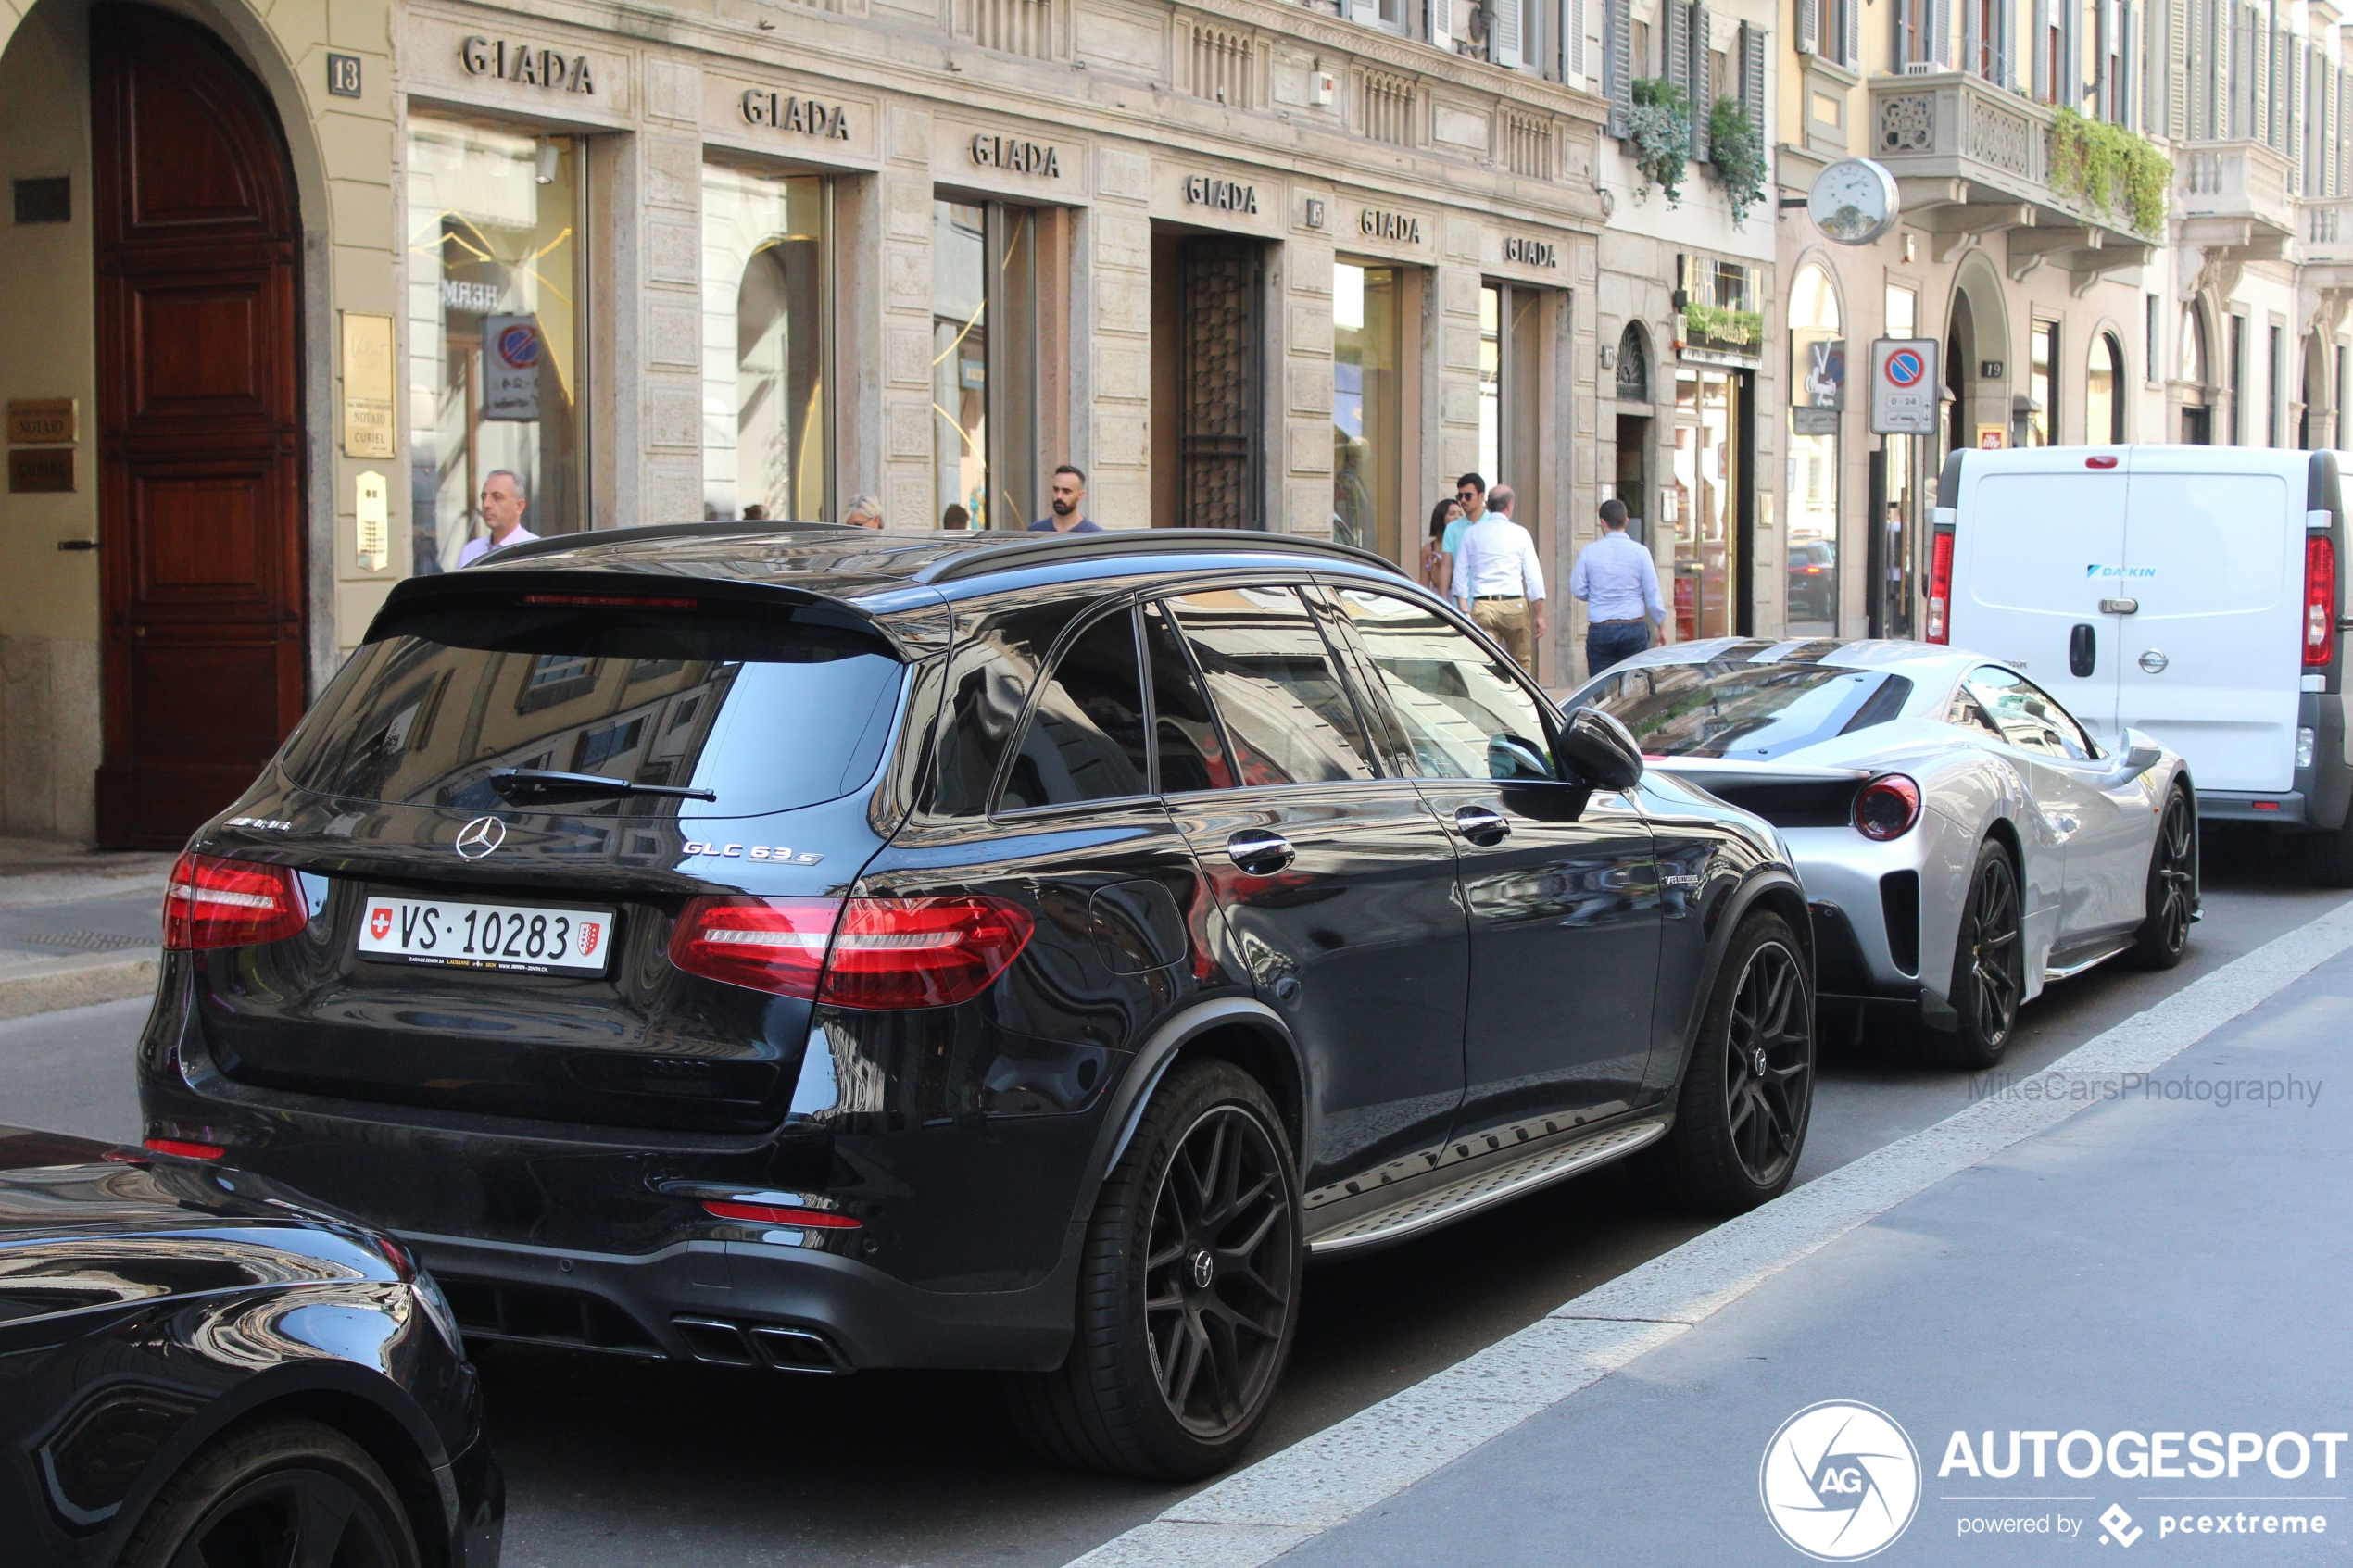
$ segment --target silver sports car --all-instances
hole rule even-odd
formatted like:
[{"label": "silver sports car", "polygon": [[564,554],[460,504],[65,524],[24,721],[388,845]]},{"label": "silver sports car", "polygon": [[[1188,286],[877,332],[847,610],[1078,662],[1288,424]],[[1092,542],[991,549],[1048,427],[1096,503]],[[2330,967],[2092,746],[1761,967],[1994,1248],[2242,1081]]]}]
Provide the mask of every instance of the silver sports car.
[{"label": "silver sports car", "polygon": [[1935,1059],[1979,1070],[2001,1059],[2020,1006],[2045,986],[2122,953],[2156,969],[2178,963],[2200,905],[2194,786],[2182,758],[2129,730],[2116,754],[2103,749],[2065,709],[2014,669],[1969,652],[1919,643],[1718,639],[1654,649],[1612,668],[1568,696],[1564,708],[1600,707],[1630,728],[1651,763],[1765,818],[1780,831],[1805,883],[1815,921],[1818,992],[1860,1020],[1891,1003],[1910,1020],[1903,1032]]}]

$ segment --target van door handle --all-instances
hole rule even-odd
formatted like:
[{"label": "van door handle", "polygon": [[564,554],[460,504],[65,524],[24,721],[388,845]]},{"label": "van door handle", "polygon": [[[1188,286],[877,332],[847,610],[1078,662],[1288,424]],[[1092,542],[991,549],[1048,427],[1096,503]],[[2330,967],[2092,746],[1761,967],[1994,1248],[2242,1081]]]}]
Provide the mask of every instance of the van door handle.
[{"label": "van door handle", "polygon": [[2138,607],[2137,598],[2108,598],[2100,600],[2100,610],[2102,614],[2121,616],[2137,613]]},{"label": "van door handle", "polygon": [[1227,847],[1229,859],[1241,870],[1252,875],[1270,876],[1289,867],[1295,859],[1295,850],[1289,841],[1277,834],[1259,829],[1239,830],[1229,836]]},{"label": "van door handle", "polygon": [[1453,820],[1457,830],[1472,843],[1485,847],[1491,847],[1501,842],[1509,835],[1509,822],[1498,812],[1484,807],[1466,805],[1457,809]]},{"label": "van door handle", "polygon": [[2096,661],[2095,630],[2090,623],[2078,623],[2071,629],[2070,640],[2069,663],[2071,674],[2078,679],[2088,677],[2094,672]]}]

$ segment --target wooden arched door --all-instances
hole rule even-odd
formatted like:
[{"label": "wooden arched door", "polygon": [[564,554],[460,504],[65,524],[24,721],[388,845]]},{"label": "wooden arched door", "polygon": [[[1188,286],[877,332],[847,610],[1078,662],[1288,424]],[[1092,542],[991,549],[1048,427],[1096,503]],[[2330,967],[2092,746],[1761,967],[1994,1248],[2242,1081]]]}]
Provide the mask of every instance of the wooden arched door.
[{"label": "wooden arched door", "polygon": [[105,846],[174,847],[251,783],[300,714],[306,694],[296,198],[281,127],[264,91],[216,37],[192,23],[144,6],[101,5],[91,12],[105,749],[97,781],[98,837]]}]

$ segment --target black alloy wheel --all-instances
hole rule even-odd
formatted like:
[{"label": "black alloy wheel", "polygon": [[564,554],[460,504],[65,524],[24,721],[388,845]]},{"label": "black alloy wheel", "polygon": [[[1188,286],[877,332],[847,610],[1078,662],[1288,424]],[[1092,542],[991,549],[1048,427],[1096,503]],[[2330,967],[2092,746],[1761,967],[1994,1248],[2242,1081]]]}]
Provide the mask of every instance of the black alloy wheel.
[{"label": "black alloy wheel", "polygon": [[317,1422],[288,1418],[236,1430],[199,1450],[157,1496],[118,1561],[126,1568],[418,1568],[422,1561],[397,1494],[374,1461],[350,1438]]},{"label": "black alloy wheel", "polygon": [[1284,1166],[1265,1123],[1237,1105],[1221,1105],[1203,1114],[1181,1138],[1164,1174],[1148,1242],[1144,1310],[1156,1381],[1170,1411],[1188,1431],[1213,1443],[1228,1435],[1258,1405],[1278,1369],[1294,1293],[1290,1270],[1294,1231]]},{"label": "black alloy wheel", "polygon": [[1792,1181],[1809,1125],[1816,1042],[1816,1010],[1810,972],[1792,927],[1778,914],[1757,910],[1744,920],[1726,951],[1676,1103],[1675,1120],[1667,1135],[1639,1158],[1671,1198],[1687,1207],[1716,1213],[1740,1213],[1779,1196]]},{"label": "black alloy wheel", "polygon": [[1958,932],[1948,1000],[1956,1018],[1951,1031],[1924,1025],[1916,1035],[1922,1055],[1938,1064],[1982,1072],[1998,1064],[2013,1035],[2024,986],[2024,954],[2021,892],[2016,864],[2001,843],[1989,839],[1980,846]]},{"label": "black alloy wheel", "polygon": [[2177,784],[2171,791],[2158,824],[2147,883],[2145,922],[2136,934],[2131,958],[2136,967],[2163,971],[2177,966],[2185,949],[2198,898],[2198,837],[2195,813],[2187,792]]},{"label": "black alloy wheel", "polygon": [[1810,1095],[1814,1034],[1806,985],[1797,955],[1775,941],[1751,951],[1735,990],[1726,1037],[1726,1112],[1733,1147],[1744,1173],[1760,1188],[1784,1184],[1802,1146]]},{"label": "black alloy wheel", "polygon": [[1071,1348],[1061,1368],[1005,1378],[1008,1409],[1026,1437],[1050,1458],[1074,1466],[1164,1481],[1195,1480],[1228,1466],[1255,1433],[1269,1408],[1292,1341],[1303,1255],[1295,1164],[1282,1122],[1259,1083],[1222,1060],[1182,1060],[1163,1078],[1102,1187],[1088,1229]]}]

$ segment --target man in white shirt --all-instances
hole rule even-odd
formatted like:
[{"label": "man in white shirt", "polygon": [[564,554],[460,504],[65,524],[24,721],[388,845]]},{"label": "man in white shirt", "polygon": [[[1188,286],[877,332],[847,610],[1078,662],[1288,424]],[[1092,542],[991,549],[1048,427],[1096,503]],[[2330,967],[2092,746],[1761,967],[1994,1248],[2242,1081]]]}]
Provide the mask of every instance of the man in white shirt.
[{"label": "man in white shirt", "polygon": [[1587,662],[1589,678],[1647,648],[1654,621],[1663,629],[1667,617],[1651,551],[1627,534],[1628,511],[1623,502],[1613,497],[1599,508],[1604,534],[1579,555],[1572,571],[1571,596],[1588,604]]},{"label": "man in white shirt", "polygon": [[1453,594],[1479,627],[1498,641],[1525,670],[1535,672],[1535,644],[1547,631],[1542,574],[1532,535],[1510,516],[1516,497],[1509,485],[1498,483],[1486,493],[1487,513],[1464,532],[1459,541]]},{"label": "man in white shirt", "polygon": [[522,527],[522,520],[528,504],[521,479],[511,470],[497,470],[486,476],[481,496],[481,514],[490,532],[487,537],[471,540],[462,547],[459,561],[460,569],[472,564],[489,553],[510,545],[534,541],[540,536]]}]

